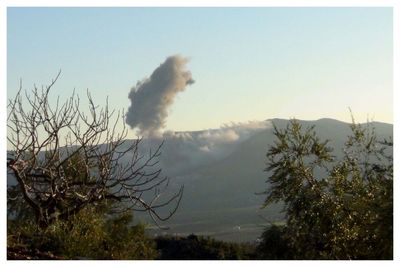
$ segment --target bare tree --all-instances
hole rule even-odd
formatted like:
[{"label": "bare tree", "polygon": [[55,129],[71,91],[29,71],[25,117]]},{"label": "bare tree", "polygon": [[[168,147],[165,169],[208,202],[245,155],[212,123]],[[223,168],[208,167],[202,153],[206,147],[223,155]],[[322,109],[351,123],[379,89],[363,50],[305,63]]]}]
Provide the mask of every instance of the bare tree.
[{"label": "bare tree", "polygon": [[[51,106],[49,99],[49,92],[59,77],[59,73],[50,85],[40,90],[35,86],[31,96],[26,91],[24,98],[22,94],[22,84],[14,99],[9,100],[7,125],[8,129],[7,139],[10,147],[7,157],[7,166],[8,174],[15,177],[23,199],[34,212],[39,226],[45,228],[58,219],[67,219],[81,210],[86,206],[108,200],[116,201],[118,208],[148,212],[156,223],[170,218],[176,211],[183,194],[183,186],[176,192],[166,197],[160,197],[167,187],[170,179],[161,176],[161,170],[158,165],[162,144],[154,151],[150,151],[148,155],[140,155],[139,150],[140,138],[130,142],[125,139],[128,131],[125,126],[122,113],[115,114],[108,109],[108,99],[104,108],[97,107],[88,91],[89,112],[87,116],[80,110],[80,98],[75,93],[62,104],[59,99]],[[169,207],[167,215],[160,215],[161,207]],[[122,130],[118,129],[118,124],[122,124]]]}]

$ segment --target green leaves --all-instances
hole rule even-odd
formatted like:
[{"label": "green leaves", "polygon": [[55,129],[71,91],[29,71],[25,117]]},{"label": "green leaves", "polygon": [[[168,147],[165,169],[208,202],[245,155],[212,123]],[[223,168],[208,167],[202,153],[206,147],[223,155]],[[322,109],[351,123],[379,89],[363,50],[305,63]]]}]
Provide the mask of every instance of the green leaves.
[{"label": "green leaves", "polygon": [[[281,130],[274,126],[274,133],[277,139],[272,147],[268,151],[267,156],[268,162],[266,170],[271,173],[268,179],[270,187],[266,192],[267,196],[264,205],[280,201],[284,202],[287,221],[283,234],[291,249],[294,258],[310,259],[392,259],[393,227],[393,158],[391,154],[393,142],[389,141],[378,141],[374,129],[368,125],[364,127],[354,122],[351,126],[352,134],[344,145],[344,158],[335,160],[327,141],[320,141],[313,126],[304,129],[298,121],[292,119],[285,129]],[[316,177],[316,168],[325,170],[323,177]]]},{"label": "green leaves", "polygon": [[66,259],[76,259],[81,257],[90,259],[154,259],[158,255],[155,242],[145,235],[145,229],[142,224],[132,225],[132,213],[114,214],[111,216],[105,212],[106,207],[86,207],[82,212],[73,216],[67,221],[58,221],[45,229],[39,229],[33,224],[14,224],[8,225],[8,245],[13,246],[21,246],[26,247],[33,251],[51,252]]}]

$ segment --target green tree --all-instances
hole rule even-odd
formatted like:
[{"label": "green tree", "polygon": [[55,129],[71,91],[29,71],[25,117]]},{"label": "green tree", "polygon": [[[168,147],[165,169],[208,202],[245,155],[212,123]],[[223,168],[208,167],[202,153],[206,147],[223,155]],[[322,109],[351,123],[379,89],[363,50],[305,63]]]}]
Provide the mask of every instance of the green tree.
[{"label": "green tree", "polygon": [[265,191],[266,197],[264,206],[274,202],[283,201],[286,215],[286,224],[282,231],[283,237],[293,254],[293,258],[302,259],[391,259],[393,255],[393,167],[392,148],[393,144],[390,140],[378,141],[373,128],[355,123],[351,124],[352,135],[348,139],[344,147],[344,156],[339,158],[334,157],[327,141],[320,141],[313,127],[304,128],[297,120],[291,120],[285,129],[279,129],[275,126],[274,133],[277,139],[267,152],[268,164],[266,170],[271,174],[268,179],[270,187]]}]

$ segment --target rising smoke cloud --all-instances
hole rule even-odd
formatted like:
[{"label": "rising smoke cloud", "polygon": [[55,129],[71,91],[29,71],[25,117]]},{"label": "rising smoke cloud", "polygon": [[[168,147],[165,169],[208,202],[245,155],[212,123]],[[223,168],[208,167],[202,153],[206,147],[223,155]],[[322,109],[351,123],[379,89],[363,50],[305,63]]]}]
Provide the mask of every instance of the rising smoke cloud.
[{"label": "rising smoke cloud", "polygon": [[146,136],[159,136],[161,129],[165,127],[166,119],[168,115],[169,107],[173,104],[175,96],[180,92],[184,91],[186,86],[194,83],[191,73],[185,69],[188,59],[179,55],[169,56],[158,68],[156,68],[149,78],[137,83],[131,90],[128,97],[131,101],[131,104],[126,115],[126,123],[132,128],[138,128],[140,134]]}]

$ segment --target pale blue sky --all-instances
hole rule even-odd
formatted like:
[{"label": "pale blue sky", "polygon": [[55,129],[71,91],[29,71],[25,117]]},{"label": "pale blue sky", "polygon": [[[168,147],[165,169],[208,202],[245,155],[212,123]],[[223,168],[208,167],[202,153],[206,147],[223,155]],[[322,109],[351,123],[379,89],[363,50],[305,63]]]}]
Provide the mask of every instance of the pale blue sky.
[{"label": "pale blue sky", "polygon": [[7,74],[8,82],[8,97],[14,97],[21,77],[26,90],[32,89],[34,82],[38,85],[47,84],[61,68],[62,74],[52,93],[54,95],[69,96],[74,88],[83,96],[87,87],[100,105],[108,94],[111,108],[121,109],[129,107],[128,92],[137,81],[149,76],[156,67],[168,56],[179,53],[192,59],[188,66],[196,82],[177,97],[167,121],[167,130],[195,130],[219,127],[222,123],[277,118],[316,119],[326,117],[350,121],[349,106],[358,120],[365,121],[368,117],[378,121],[393,123],[392,47],[392,8],[8,8],[7,20],[8,50]]}]

